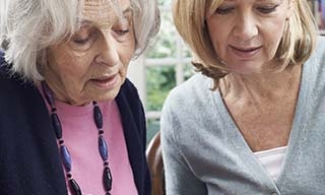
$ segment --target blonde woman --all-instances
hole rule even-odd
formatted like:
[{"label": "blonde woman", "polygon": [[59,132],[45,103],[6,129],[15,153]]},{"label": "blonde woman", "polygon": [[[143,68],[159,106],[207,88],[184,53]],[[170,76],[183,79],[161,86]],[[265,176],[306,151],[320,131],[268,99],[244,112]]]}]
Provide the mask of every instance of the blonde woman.
[{"label": "blonde woman", "polygon": [[325,43],[324,38],[317,38],[317,30],[306,0],[186,0],[174,0],[173,11],[174,21],[178,31],[193,53],[193,63],[198,73],[171,92],[164,106],[161,125],[162,147],[165,170],[167,195],[237,195],[280,194],[284,195],[310,194],[317,195],[324,194],[325,178],[325,129]]}]

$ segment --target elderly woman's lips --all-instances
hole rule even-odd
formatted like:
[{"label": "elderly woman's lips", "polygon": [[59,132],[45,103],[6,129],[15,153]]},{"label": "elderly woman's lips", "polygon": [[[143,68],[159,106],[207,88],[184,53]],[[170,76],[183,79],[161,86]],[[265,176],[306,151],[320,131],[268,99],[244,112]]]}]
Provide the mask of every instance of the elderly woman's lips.
[{"label": "elderly woman's lips", "polygon": [[118,76],[116,75],[109,77],[98,78],[94,78],[90,80],[92,82],[97,86],[101,88],[110,89],[110,88],[114,88],[116,85],[118,80]]}]

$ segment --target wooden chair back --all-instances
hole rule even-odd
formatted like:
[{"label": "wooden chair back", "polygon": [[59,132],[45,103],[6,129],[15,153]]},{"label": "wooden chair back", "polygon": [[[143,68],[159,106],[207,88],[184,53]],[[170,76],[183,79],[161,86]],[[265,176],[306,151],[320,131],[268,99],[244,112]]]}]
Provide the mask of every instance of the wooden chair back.
[{"label": "wooden chair back", "polygon": [[165,191],[164,189],[165,185],[164,180],[164,173],[163,164],[162,153],[160,143],[160,133],[159,130],[149,143],[146,150],[146,155],[149,167],[150,175],[151,173],[152,187],[152,195],[165,195]]}]

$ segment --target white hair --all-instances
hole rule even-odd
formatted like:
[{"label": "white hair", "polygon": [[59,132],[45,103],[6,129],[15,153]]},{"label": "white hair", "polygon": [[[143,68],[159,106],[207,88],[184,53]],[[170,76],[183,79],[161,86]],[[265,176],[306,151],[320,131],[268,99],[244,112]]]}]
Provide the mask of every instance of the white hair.
[{"label": "white hair", "polygon": [[[37,63],[41,62],[43,63],[47,61],[47,54],[46,49],[51,45],[59,42],[71,35],[76,31],[80,23],[81,6],[85,0],[0,0],[0,45],[5,54],[5,58],[8,64],[12,64],[12,70],[19,73],[25,78],[32,80],[39,80],[43,79],[38,70]],[[133,20],[136,43],[136,47],[134,55],[136,57],[143,53],[147,46],[150,40],[158,31],[160,24],[159,12],[156,0],[130,0],[133,11]]]}]

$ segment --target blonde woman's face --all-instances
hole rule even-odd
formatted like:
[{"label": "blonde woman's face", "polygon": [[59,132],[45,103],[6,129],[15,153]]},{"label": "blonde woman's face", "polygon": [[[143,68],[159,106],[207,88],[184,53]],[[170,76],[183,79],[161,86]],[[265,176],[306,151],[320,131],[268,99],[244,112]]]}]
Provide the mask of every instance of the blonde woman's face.
[{"label": "blonde woman's face", "polygon": [[215,52],[228,66],[233,71],[243,74],[247,74],[261,71],[264,65],[268,63],[274,57],[284,32],[287,18],[292,14],[293,6],[291,0],[225,0],[217,9],[212,12],[207,14],[206,19],[208,30]]},{"label": "blonde woman's face", "polygon": [[45,80],[53,91],[57,99],[75,105],[82,105],[94,101],[113,100],[117,95],[121,86],[125,80],[128,65],[135,51],[135,39],[133,30],[131,5],[129,0],[119,0],[120,6],[122,10],[120,10],[108,0],[86,0],[83,8],[82,17],[83,15],[81,26],[68,41],[54,45],[50,49],[50,60],[49,65],[45,73]]}]

